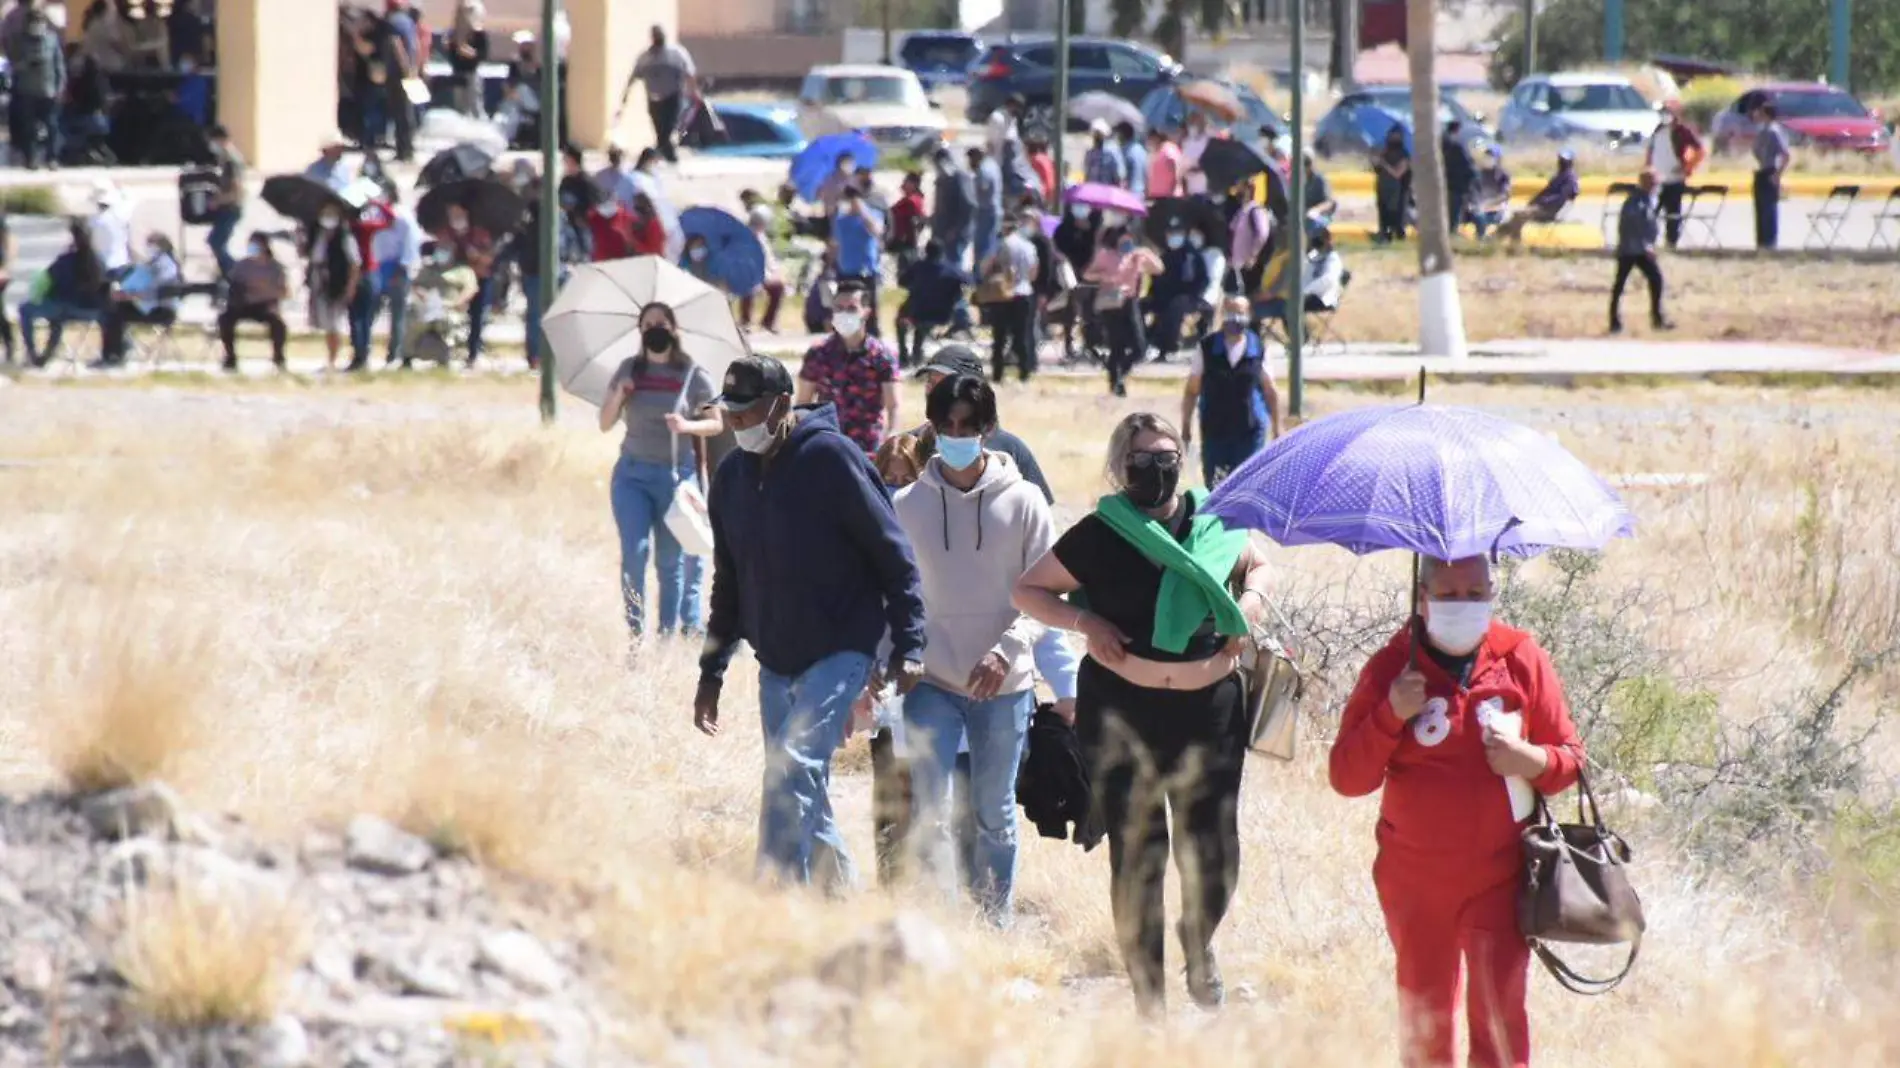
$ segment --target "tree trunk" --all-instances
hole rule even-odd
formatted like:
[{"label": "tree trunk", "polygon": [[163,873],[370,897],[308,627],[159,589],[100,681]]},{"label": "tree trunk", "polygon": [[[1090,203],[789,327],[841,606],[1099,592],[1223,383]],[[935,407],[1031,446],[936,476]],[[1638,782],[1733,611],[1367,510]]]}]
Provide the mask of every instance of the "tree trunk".
[{"label": "tree trunk", "polygon": [[1407,43],[1414,113],[1414,192],[1418,207],[1418,235],[1420,266],[1420,350],[1422,354],[1465,358],[1466,340],[1452,254],[1438,116],[1440,102],[1435,69],[1435,5],[1433,0],[1407,0]]}]

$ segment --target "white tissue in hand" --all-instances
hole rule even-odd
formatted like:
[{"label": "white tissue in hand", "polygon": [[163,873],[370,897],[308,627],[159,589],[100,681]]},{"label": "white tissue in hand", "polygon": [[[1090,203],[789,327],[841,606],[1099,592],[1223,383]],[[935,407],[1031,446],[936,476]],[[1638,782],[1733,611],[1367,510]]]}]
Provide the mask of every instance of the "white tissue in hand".
[{"label": "white tissue in hand", "polygon": [[[1488,698],[1479,706],[1478,715],[1479,723],[1499,734],[1520,740],[1524,737],[1523,718],[1521,712],[1505,712],[1500,698]],[[1514,820],[1522,821],[1529,818],[1535,810],[1535,794],[1528,780],[1515,776],[1505,776],[1505,781]]]}]

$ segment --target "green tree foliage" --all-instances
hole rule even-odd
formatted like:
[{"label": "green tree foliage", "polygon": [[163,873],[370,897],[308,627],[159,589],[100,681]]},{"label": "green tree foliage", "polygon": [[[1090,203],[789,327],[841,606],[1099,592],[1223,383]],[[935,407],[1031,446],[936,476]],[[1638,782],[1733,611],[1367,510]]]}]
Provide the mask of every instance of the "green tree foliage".
[{"label": "green tree foliage", "polygon": [[[1753,73],[1799,79],[1821,78],[1828,72],[1831,0],[1696,0],[1625,0],[1626,56],[1633,61],[1656,55],[1680,55],[1730,64]],[[1854,0],[1850,41],[1852,89],[1870,95],[1900,86],[1900,0]],[[1549,0],[1538,20],[1538,66],[1547,70],[1575,68],[1602,61],[1604,45],[1604,0]],[[1508,88],[1521,77],[1522,21],[1515,13],[1504,20],[1490,74],[1495,85]]]}]

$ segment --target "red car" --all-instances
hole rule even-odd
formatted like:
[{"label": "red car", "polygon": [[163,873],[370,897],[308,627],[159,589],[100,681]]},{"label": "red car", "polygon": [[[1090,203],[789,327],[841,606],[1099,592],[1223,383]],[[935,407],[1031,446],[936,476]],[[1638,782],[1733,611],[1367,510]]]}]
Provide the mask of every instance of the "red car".
[{"label": "red car", "polygon": [[1785,83],[1764,86],[1744,93],[1734,104],[1717,114],[1712,131],[1715,152],[1748,152],[1758,128],[1749,113],[1764,97],[1776,105],[1779,121],[1788,130],[1792,144],[1827,151],[1882,153],[1889,151],[1892,134],[1884,119],[1845,91],[1821,83]]}]

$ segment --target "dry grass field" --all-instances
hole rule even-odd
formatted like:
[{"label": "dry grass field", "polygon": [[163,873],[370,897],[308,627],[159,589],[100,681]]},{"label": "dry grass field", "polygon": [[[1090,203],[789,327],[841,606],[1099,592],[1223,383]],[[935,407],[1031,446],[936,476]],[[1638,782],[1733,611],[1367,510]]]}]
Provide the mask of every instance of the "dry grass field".
[{"label": "dry grass field", "polygon": [[[1106,856],[1027,836],[1017,929],[999,936],[948,916],[968,966],[957,978],[897,987],[866,1003],[843,1032],[789,1039],[769,1027],[766,994],[847,933],[906,904],[869,890],[835,903],[750,884],[760,763],[748,661],[737,668],[726,701],[735,729],[706,740],[689,723],[696,646],[657,641],[626,671],[606,481],[615,446],[572,407],[554,430],[537,427],[525,383],[412,383],[368,387],[198,386],[0,389],[0,649],[0,790],[163,778],[208,812],[233,811],[272,834],[373,811],[547,887],[544,921],[588,942],[610,963],[627,1057],[663,1059],[681,1034],[705,1042],[715,1064],[756,1063],[722,1049],[772,1050],[790,1064],[1083,1066],[1392,1063],[1395,1035],[1390,955],[1369,881],[1374,803],[1341,801],[1326,788],[1323,757],[1350,664],[1333,665],[1309,705],[1302,755],[1291,766],[1253,762],[1243,799],[1243,888],[1218,943],[1235,1003],[1218,1018],[1177,1007],[1164,1025],[1138,1021],[1120,976],[1109,923]],[[1765,723],[1900,634],[1899,399],[1880,391],[1796,393],[1713,387],[1571,392],[1477,386],[1442,389],[1438,401],[1488,406],[1557,435],[1601,472],[1705,474],[1687,486],[1629,489],[1640,536],[1610,551],[1591,594],[1729,729]],[[1900,1062],[1900,840],[1887,809],[1895,762],[1881,755],[1858,785],[1860,818],[1833,817],[1715,865],[1685,847],[1667,809],[1618,809],[1637,849],[1652,931],[1634,978],[1611,998],[1580,1000],[1537,978],[1531,1007],[1540,1063],[1559,1065],[1868,1065]],[[1176,397],[1154,381],[1116,402],[1086,383],[1052,380],[1004,391],[1004,422],[1032,444],[1071,514],[1100,492],[1100,457],[1112,420],[1136,406],[1176,412]],[[1403,561],[1274,549],[1288,599],[1306,619],[1391,608]],[[869,775],[860,737],[841,758],[833,789],[859,860],[870,858]],[[1843,735],[1874,728],[1900,697],[1900,675],[1876,666],[1829,720]],[[236,976],[271,975],[240,952],[205,972],[168,964],[148,922],[140,967],[220,996]],[[1356,291],[1368,332],[1383,302],[1396,335],[1412,303]],[[295,944],[235,924],[201,938],[264,947]],[[1532,287],[1579,267],[1509,260]],[[1379,400],[1323,388],[1312,395],[1318,413]],[[1543,564],[1512,581],[1554,583]],[[192,907],[168,908],[171,923],[195,923]],[[1773,299],[1730,289],[1731,305]]]}]

